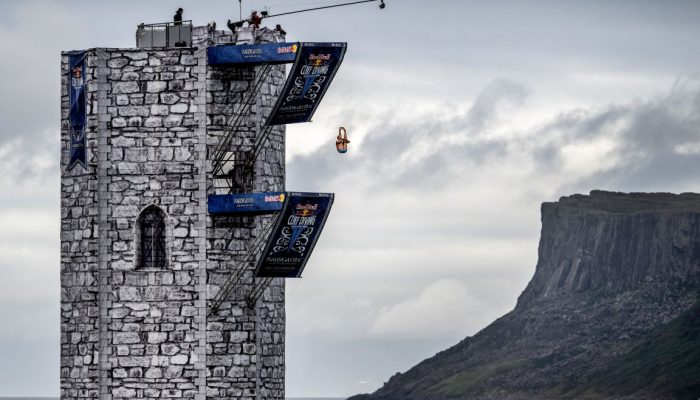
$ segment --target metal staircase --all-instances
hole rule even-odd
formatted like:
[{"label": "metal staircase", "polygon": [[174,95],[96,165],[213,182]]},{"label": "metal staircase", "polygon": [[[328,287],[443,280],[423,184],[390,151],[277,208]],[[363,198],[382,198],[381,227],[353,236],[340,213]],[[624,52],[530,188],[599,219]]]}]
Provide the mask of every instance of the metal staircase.
[{"label": "metal staircase", "polygon": [[[212,153],[212,174],[215,184],[215,190],[226,194],[245,193],[253,192],[255,183],[254,174],[254,166],[272,131],[274,126],[264,125],[256,135],[251,146],[241,150],[233,150],[233,145],[236,133],[240,131],[254,104],[258,93],[269,76],[273,67],[270,63],[256,67],[255,75],[242,99],[226,123],[227,129]],[[236,287],[242,282],[249,267],[255,264],[267,241],[277,216],[258,217],[261,230],[251,244],[247,246],[247,252],[239,261],[235,261],[230,245],[233,240],[233,230],[224,238],[225,248],[221,255],[223,259],[235,264],[231,274],[209,303],[209,315],[215,314],[226,300],[230,298]],[[253,285],[251,291],[246,296],[246,305],[252,309],[274,278],[253,278]]]}]

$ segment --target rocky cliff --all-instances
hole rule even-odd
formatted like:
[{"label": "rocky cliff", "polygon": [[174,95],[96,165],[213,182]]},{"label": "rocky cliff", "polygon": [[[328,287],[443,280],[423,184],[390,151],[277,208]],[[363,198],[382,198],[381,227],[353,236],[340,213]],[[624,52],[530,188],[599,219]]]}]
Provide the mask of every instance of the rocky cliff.
[{"label": "rocky cliff", "polygon": [[629,194],[594,191],[589,195],[575,195],[542,205],[542,228],[536,273],[518,300],[516,308],[475,335],[417,365],[404,373],[397,373],[374,394],[355,396],[353,400],[537,399],[574,398],[696,399],[700,397],[700,308],[697,303],[700,292],[700,194],[635,193]]}]

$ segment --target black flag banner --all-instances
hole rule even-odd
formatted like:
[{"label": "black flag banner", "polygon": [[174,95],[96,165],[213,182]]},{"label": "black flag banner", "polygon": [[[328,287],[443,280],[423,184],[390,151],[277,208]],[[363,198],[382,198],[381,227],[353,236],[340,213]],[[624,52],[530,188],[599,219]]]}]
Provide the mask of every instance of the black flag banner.
[{"label": "black flag banner", "polygon": [[276,221],[271,234],[256,266],[255,277],[283,277],[287,278],[300,277],[321,233],[331,208],[335,195],[331,193],[304,193],[288,192],[282,210]]},{"label": "black flag banner", "polygon": [[307,43],[301,42],[296,58],[284,87],[265,125],[275,125],[306,122],[310,121],[341,64],[347,47],[347,43]]},{"label": "black flag banner", "polygon": [[68,170],[72,169],[76,164],[81,164],[84,168],[86,164],[86,151],[85,128],[86,112],[85,89],[85,52],[80,51],[69,53],[68,78],[69,103],[70,109],[69,115],[70,121],[69,131],[70,143],[70,157],[68,165]]}]

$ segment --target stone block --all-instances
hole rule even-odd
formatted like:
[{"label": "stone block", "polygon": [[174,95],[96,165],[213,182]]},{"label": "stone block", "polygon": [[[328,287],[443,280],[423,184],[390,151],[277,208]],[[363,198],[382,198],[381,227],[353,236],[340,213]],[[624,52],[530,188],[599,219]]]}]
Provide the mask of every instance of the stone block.
[{"label": "stone block", "polygon": [[159,81],[149,81],[148,83],[147,81],[146,91],[149,93],[159,93],[163,91],[167,88],[167,82]]},{"label": "stone block", "polygon": [[185,113],[187,112],[189,107],[188,104],[182,103],[178,103],[173,105],[170,107],[170,112],[180,114]]},{"label": "stone block", "polygon": [[174,344],[162,344],[161,347],[161,352],[165,355],[171,356],[176,354],[180,351],[180,347]]},{"label": "stone block", "polygon": [[167,333],[157,332],[149,332],[148,335],[148,343],[155,344],[159,344],[164,342],[167,341],[168,337]]},{"label": "stone block", "polygon": [[139,333],[135,332],[118,332],[114,334],[114,338],[113,340],[115,344],[129,344],[140,343],[140,338]]},{"label": "stone block", "polygon": [[111,268],[114,270],[120,271],[129,270],[133,269],[133,264],[129,262],[122,260],[116,260],[118,261],[113,261],[111,264]]},{"label": "stone block", "polygon": [[125,151],[125,160],[132,162],[143,162],[147,161],[148,157],[148,148],[126,148]]},{"label": "stone block", "polygon": [[116,117],[112,119],[111,123],[112,127],[117,128],[126,127],[127,125],[127,120],[124,118],[120,117]]},{"label": "stone block", "polygon": [[137,128],[141,126],[143,119],[140,117],[129,117],[129,120],[127,121],[127,125],[132,128]]},{"label": "stone block", "polygon": [[248,332],[242,331],[233,331],[235,332],[231,332],[230,341],[230,342],[235,343],[240,343],[245,342],[247,341],[249,337]]},{"label": "stone block", "polygon": [[180,126],[182,122],[183,117],[180,115],[169,115],[164,119],[163,124],[164,126],[169,128],[176,127]]},{"label": "stone block", "polygon": [[[146,52],[140,51],[142,52],[126,52],[125,51],[124,56],[132,60],[144,60],[148,58],[148,54]],[[134,63],[132,63],[132,65],[137,65]]]},{"label": "stone block", "polygon": [[166,169],[166,166],[161,163],[149,163],[144,166],[144,173],[150,175],[160,175],[164,173]]},{"label": "stone block", "polygon": [[159,96],[158,94],[150,93],[151,94],[146,94],[144,98],[144,103],[147,104],[155,104],[159,102]]},{"label": "stone block", "polygon": [[136,93],[140,91],[140,88],[137,82],[131,81],[125,82],[115,82],[112,89],[113,93],[120,94]]},{"label": "stone block", "polygon": [[148,136],[144,138],[143,137],[143,142],[144,146],[152,147],[157,146],[159,146],[160,142],[160,139],[156,137]]},{"label": "stone block", "polygon": [[124,378],[128,377],[127,371],[125,369],[121,368],[117,368],[112,371],[112,376],[115,378]]},{"label": "stone block", "polygon": [[138,289],[134,287],[120,287],[119,290],[119,301],[124,302],[138,302],[142,301],[142,297]]},{"label": "stone block", "polygon": [[188,356],[183,354],[179,354],[171,357],[170,360],[171,365],[184,365],[188,363],[189,358]]},{"label": "stone block", "polygon": [[232,357],[228,355],[222,356],[217,356],[211,355],[207,357],[207,364],[214,367],[219,366],[229,367],[233,365],[233,361]]},{"label": "stone block", "polygon": [[120,116],[124,116],[128,117],[133,116],[138,116],[145,117],[149,116],[149,108],[145,106],[128,105],[130,106],[123,106],[118,108],[118,113]]},{"label": "stone block", "polygon": [[169,107],[166,105],[155,104],[151,105],[151,114],[154,116],[164,116],[169,114]]},{"label": "stone block", "polygon": [[119,174],[125,175],[132,174],[140,174],[140,171],[139,166],[137,163],[129,162],[117,162],[119,163],[115,163]]},{"label": "stone block", "polygon": [[157,379],[162,378],[163,375],[162,368],[153,367],[148,369],[147,369],[145,373],[145,377],[151,379]]},{"label": "stone block", "polygon": [[117,355],[120,356],[126,356],[130,354],[129,347],[130,346],[124,345],[119,345],[121,346],[116,346],[117,348]]},{"label": "stone block", "polygon": [[113,397],[118,398],[132,398],[136,397],[136,390],[134,389],[123,387],[118,387],[114,389],[113,388],[112,395]]},{"label": "stone block", "polygon": [[190,66],[197,65],[197,59],[191,54],[182,54],[181,58],[180,59],[180,63],[183,65],[188,65]]},{"label": "stone block", "polygon": [[115,206],[112,215],[112,217],[121,218],[131,218],[135,217],[138,213],[138,208],[135,206]]},{"label": "stone block", "polygon": [[178,227],[173,230],[173,236],[176,237],[187,237],[189,233],[189,229],[185,227]]},{"label": "stone block", "polygon": [[167,356],[155,355],[151,357],[151,365],[156,366],[167,367],[169,364],[170,359]]},{"label": "stone block", "polygon": [[163,104],[166,104],[171,105],[176,103],[180,100],[179,96],[173,93],[169,93],[168,92],[164,93],[160,93],[160,99]]},{"label": "stone block", "polygon": [[159,117],[152,116],[145,119],[144,126],[147,127],[162,127],[163,125],[163,118]]},{"label": "stone block", "polygon": [[119,57],[108,60],[107,65],[111,68],[121,68],[128,64],[129,60],[126,58],[122,57]]},{"label": "stone block", "polygon": [[179,366],[168,366],[165,371],[165,378],[170,379],[177,379],[181,377],[183,372],[183,367]]},{"label": "stone block", "polygon": [[177,147],[179,148],[175,148],[174,153],[175,160],[181,162],[188,161],[192,161],[192,153],[190,149],[186,147]]},{"label": "stone block", "polygon": [[112,146],[121,147],[132,147],[136,145],[135,139],[127,137],[121,136],[111,137],[110,139]]},{"label": "stone block", "polygon": [[249,354],[251,355],[256,353],[256,345],[252,343],[244,343],[243,346],[243,351],[245,354]]},{"label": "stone block", "polygon": [[123,357],[118,357],[118,362],[119,366],[124,367],[146,367],[146,368],[150,366],[150,358],[141,356],[127,356]]},{"label": "stone block", "polygon": [[138,81],[141,77],[142,76],[138,73],[134,72],[128,72],[122,74],[120,79],[123,81]]},{"label": "stone block", "polygon": [[208,331],[206,335],[207,339],[207,343],[220,343],[224,341],[222,332],[218,331]]}]

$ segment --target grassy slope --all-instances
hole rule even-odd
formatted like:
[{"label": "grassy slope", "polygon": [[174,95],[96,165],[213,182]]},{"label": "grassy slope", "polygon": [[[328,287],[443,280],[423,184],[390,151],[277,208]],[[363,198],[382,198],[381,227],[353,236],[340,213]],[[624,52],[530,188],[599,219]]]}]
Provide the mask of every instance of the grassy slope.
[{"label": "grassy slope", "polygon": [[[555,382],[549,387],[542,387],[535,393],[515,397],[554,398],[606,399],[648,394],[653,397],[695,400],[700,399],[700,300],[692,308],[650,334],[628,353],[612,361],[607,368],[585,382],[574,379]],[[540,369],[569,358],[578,356],[582,350],[573,348],[568,352],[531,359],[495,359],[485,363],[468,362],[472,357],[472,351],[494,351],[510,341],[517,341],[522,334],[510,314],[503,317],[473,337],[424,361],[405,373],[393,377],[388,385],[373,395],[356,396],[354,400],[457,399],[487,397],[490,387],[488,382],[492,378],[531,369]]]},{"label": "grassy slope", "polygon": [[668,324],[660,328],[651,336],[630,352],[612,363],[608,369],[602,373],[584,390],[573,390],[568,394],[574,396],[600,394],[628,395],[643,391],[660,395],[671,396],[675,399],[690,399],[695,400],[700,397],[700,300],[690,309]]},{"label": "grassy slope", "polygon": [[[646,393],[655,394],[661,397],[694,400],[700,398],[700,302],[668,324],[659,328],[630,352],[616,360],[590,382],[581,385],[573,382],[560,384],[555,387],[543,389],[556,398],[607,398]],[[483,383],[488,377],[523,368],[539,368],[540,364],[551,360],[536,359],[532,360],[512,360],[508,362],[503,361],[468,369],[444,379],[421,391],[433,398],[460,398],[464,396],[479,396],[484,389]]]}]

